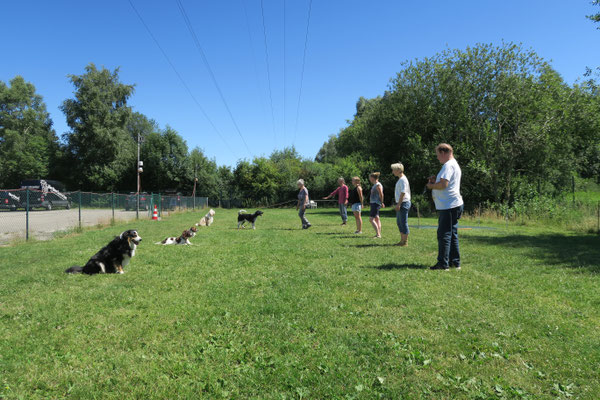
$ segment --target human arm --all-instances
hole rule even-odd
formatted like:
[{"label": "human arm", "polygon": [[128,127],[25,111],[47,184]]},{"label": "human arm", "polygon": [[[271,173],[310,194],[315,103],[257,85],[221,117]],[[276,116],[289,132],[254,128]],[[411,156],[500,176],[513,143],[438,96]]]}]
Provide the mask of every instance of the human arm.
[{"label": "human arm", "polygon": [[339,192],[340,188],[339,186],[337,189],[336,189],[331,193],[327,196],[322,198],[325,200],[333,197]]},{"label": "human arm", "polygon": [[382,208],[385,208],[384,199],[384,195],[382,185],[378,185],[377,188],[377,190],[379,194],[381,201],[382,204],[381,205]]},{"label": "human arm", "polygon": [[405,198],[405,194],[403,191],[400,195],[399,201],[397,203],[394,210],[399,211],[401,206],[403,202],[404,196]]},{"label": "human arm", "polygon": [[362,187],[359,186],[357,189],[359,200],[362,208],[363,204],[363,200],[364,202]]},{"label": "human arm", "polygon": [[449,184],[449,181],[446,179],[441,178],[438,182],[432,183],[431,182],[427,184],[427,188],[431,190],[443,190],[447,188]]}]

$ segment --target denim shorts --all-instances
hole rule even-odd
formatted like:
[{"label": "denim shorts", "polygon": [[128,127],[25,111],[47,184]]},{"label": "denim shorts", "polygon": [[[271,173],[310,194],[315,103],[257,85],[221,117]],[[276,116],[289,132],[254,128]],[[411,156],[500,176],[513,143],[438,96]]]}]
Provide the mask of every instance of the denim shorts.
[{"label": "denim shorts", "polygon": [[370,217],[374,218],[379,216],[379,212],[381,207],[381,205],[377,203],[370,203]]},{"label": "denim shorts", "polygon": [[359,212],[359,214],[362,210],[362,206],[361,203],[354,203],[353,205],[352,203],[351,210],[354,212]]}]

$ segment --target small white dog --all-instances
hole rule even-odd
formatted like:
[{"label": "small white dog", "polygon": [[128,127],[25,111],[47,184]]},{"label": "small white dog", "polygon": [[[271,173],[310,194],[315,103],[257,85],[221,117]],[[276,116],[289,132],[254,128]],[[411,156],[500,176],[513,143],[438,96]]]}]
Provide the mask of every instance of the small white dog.
[{"label": "small white dog", "polygon": [[209,226],[213,223],[214,219],[215,211],[212,209],[210,209],[208,213],[195,225],[198,226]]}]

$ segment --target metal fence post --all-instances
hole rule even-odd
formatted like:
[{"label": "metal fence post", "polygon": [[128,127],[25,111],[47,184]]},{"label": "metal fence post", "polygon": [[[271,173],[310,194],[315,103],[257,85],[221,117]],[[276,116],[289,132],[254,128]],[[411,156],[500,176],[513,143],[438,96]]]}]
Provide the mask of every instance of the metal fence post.
[{"label": "metal fence post", "polygon": [[82,197],[81,190],[79,190],[78,193],[78,205],[79,203],[78,210],[79,214],[78,219],[79,225],[79,229],[81,229],[81,207]]},{"label": "metal fence post", "polygon": [[112,220],[114,224],[115,216],[115,197],[114,192],[111,192],[111,200],[112,216]]},{"label": "metal fence post", "polygon": [[598,225],[598,229],[597,231],[600,236],[600,201],[598,201],[597,212]]},{"label": "metal fence post", "polygon": [[[139,220],[139,208],[140,202],[139,189],[138,187],[138,191],[136,197],[136,220]],[[139,174],[138,175],[139,177]]]},{"label": "metal fence post", "polygon": [[29,195],[29,188],[27,188],[26,191],[26,241],[28,241],[29,237],[29,210],[30,206]]}]

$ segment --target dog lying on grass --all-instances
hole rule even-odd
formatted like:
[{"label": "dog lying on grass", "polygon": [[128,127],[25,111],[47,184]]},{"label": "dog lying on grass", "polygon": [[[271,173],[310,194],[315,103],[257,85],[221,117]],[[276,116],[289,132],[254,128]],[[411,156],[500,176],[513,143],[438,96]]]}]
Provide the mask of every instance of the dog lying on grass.
[{"label": "dog lying on grass", "polygon": [[214,219],[215,211],[212,209],[210,209],[208,213],[195,225],[198,226],[209,226],[213,223]]},{"label": "dog lying on grass", "polygon": [[195,236],[197,232],[197,228],[194,226],[189,229],[183,231],[180,237],[168,237],[161,241],[154,244],[166,245],[170,245],[174,244],[179,245],[192,245],[189,239]]},{"label": "dog lying on grass", "polygon": [[252,223],[252,229],[255,229],[255,225],[256,219],[260,216],[264,214],[263,212],[259,210],[252,214],[248,214],[247,215],[246,210],[240,210],[238,213],[238,229],[243,228],[245,223],[248,222]]},{"label": "dog lying on grass", "polygon": [[115,273],[124,274],[123,268],[128,265],[142,239],[136,230],[128,230],[123,232],[94,255],[90,259],[84,266],[72,266],[64,272],[73,274],[80,273],[90,274],[107,273]]}]

